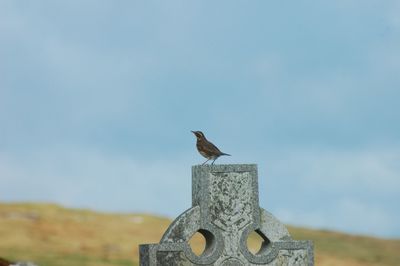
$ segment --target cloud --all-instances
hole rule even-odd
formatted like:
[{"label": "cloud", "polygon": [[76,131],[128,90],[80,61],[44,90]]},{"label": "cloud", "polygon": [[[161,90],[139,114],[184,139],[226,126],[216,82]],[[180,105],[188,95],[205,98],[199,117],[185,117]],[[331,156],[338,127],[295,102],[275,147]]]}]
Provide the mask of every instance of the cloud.
[{"label": "cloud", "polygon": [[[398,220],[399,182],[399,145],[398,74],[399,50],[398,1],[389,1],[384,4],[369,0],[360,6],[356,1],[340,1],[327,4],[298,2],[288,5],[265,2],[254,4],[215,3],[211,5],[181,1],[154,4],[150,3],[57,3],[49,1],[27,5],[16,2],[0,2],[1,61],[0,70],[4,75],[0,82],[0,194],[2,199],[55,201],[70,206],[81,206],[119,211],[147,211],[174,216],[190,205],[190,165],[201,161],[195,152],[190,130],[202,130],[223,150],[235,156],[220,162],[259,162],[262,207],[275,211],[290,222],[355,231],[354,224],[361,224],[356,216],[366,215],[368,207],[377,218],[371,219],[360,232],[398,235],[399,230],[386,220]],[[349,217],[345,222],[334,218],[340,216]],[[379,223],[388,225],[386,231],[378,227]]]},{"label": "cloud", "polygon": [[[259,166],[260,206],[270,211],[279,219],[290,224],[392,237],[398,236],[400,229],[395,222],[400,216],[396,203],[400,200],[398,193],[400,187],[398,164],[400,154],[395,149],[354,152],[299,150],[295,152],[286,151],[272,155],[257,162]],[[72,207],[83,207],[106,211],[147,212],[165,215],[173,218],[191,206],[191,180],[190,165],[197,163],[199,159],[195,153],[190,156],[168,157],[163,160],[149,160],[99,152],[94,150],[83,150],[78,147],[65,147],[61,149],[30,154],[23,158],[2,153],[0,157],[1,184],[0,188],[1,200],[19,200],[50,201]]]},{"label": "cloud", "polygon": [[306,179],[303,181],[321,186],[331,187],[333,189],[355,188],[360,187],[371,190],[376,189],[380,191],[387,190],[394,192],[394,189],[400,187],[400,181],[397,176],[400,170],[397,162],[400,158],[400,154],[395,150],[385,150],[373,149],[375,150],[343,152],[345,151],[332,151],[311,153],[307,153],[293,154],[291,160],[298,160],[297,165],[303,169],[302,173]]},{"label": "cloud", "polygon": [[135,211],[156,213],[173,216],[190,207],[190,186],[191,182],[190,167],[182,167],[188,164],[186,159],[176,159],[172,162],[168,159],[161,161],[143,161],[126,157],[112,156],[94,151],[65,148],[64,149],[32,153],[23,159],[5,154],[1,154],[0,165],[1,200],[34,201],[49,201],[73,207],[86,207],[99,210],[114,211]]},{"label": "cloud", "polygon": [[317,206],[313,210],[305,211],[281,208],[276,210],[274,215],[286,223],[314,228],[348,232],[355,234],[360,234],[385,237],[399,237],[399,233],[400,228],[397,221],[400,215],[393,213],[389,210],[385,209],[381,204],[377,204],[373,205],[353,199],[338,199],[337,201],[323,206]]},{"label": "cloud", "polygon": [[312,150],[298,150],[294,152],[286,151],[268,158],[268,165],[263,167],[269,171],[265,178],[268,180],[261,182],[265,189],[260,188],[262,196],[262,201],[267,203],[272,212],[279,218],[288,223],[293,224],[348,231],[355,233],[389,236],[399,236],[400,229],[396,222],[400,217],[400,212],[396,204],[400,199],[399,192],[400,188],[399,169],[398,163],[400,156],[398,148],[392,147],[392,149],[381,148],[348,152],[339,150],[335,151],[329,150],[320,151]]}]

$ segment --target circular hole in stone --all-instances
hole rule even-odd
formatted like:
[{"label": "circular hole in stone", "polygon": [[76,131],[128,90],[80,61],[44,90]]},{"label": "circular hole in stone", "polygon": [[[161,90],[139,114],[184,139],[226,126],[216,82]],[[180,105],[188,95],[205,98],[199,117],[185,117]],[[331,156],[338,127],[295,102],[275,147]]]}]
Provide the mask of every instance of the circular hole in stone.
[{"label": "circular hole in stone", "polygon": [[206,242],[205,238],[201,233],[197,232],[190,238],[189,243],[189,244],[194,254],[198,256],[201,256],[204,252],[206,246]]},{"label": "circular hole in stone", "polygon": [[196,232],[196,233],[192,235],[188,242],[191,249],[194,254],[198,256],[207,255],[212,251],[214,244],[214,235],[210,232],[206,230],[202,229],[201,229]]},{"label": "circular hole in stone", "polygon": [[250,233],[247,238],[247,247],[250,252],[254,255],[258,255],[260,254],[266,249],[270,242],[268,238],[260,231],[259,230],[255,230]]}]

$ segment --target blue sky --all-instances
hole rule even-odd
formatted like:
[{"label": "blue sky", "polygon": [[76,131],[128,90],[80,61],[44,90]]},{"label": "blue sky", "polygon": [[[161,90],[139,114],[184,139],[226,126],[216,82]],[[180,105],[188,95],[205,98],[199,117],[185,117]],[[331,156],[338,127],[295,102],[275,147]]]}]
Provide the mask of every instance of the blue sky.
[{"label": "blue sky", "polygon": [[400,5],[398,1],[234,1],[0,1],[0,201],[43,201],[104,211],[145,212],[175,217],[191,205],[191,166],[204,161],[195,149],[195,139],[190,130],[202,130],[211,141],[233,157],[220,158],[217,163],[257,163],[259,169],[260,205],[285,222],[296,225],[389,237],[400,237],[400,106]]}]

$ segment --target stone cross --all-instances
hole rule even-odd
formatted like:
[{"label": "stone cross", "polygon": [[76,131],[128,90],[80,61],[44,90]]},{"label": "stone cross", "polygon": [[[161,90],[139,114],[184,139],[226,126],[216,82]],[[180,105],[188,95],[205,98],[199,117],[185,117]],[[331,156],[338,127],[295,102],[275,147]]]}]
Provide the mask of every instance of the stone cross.
[{"label": "stone cross", "polygon": [[[192,207],[175,219],[164,234],[159,244],[141,244],[139,249],[141,266],[159,266],[213,265],[217,266],[278,265],[290,265],[313,266],[313,245],[311,241],[296,241],[292,239],[286,227],[268,212],[259,207],[257,164],[236,164],[234,165],[197,165],[192,167]],[[197,231],[204,236],[206,243],[204,252],[198,256],[192,251],[188,241]],[[247,244],[247,237],[254,231],[259,234],[263,240],[260,250],[255,254],[249,251]]]}]

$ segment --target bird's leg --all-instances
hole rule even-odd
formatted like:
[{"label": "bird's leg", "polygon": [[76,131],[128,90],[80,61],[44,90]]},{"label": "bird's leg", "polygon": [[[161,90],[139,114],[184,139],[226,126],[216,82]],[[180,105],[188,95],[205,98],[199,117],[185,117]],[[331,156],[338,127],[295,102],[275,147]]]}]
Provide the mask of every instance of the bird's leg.
[{"label": "bird's leg", "polygon": [[211,159],[207,159],[202,165],[203,165],[209,161]]},{"label": "bird's leg", "polygon": [[217,158],[215,158],[211,164],[212,165],[214,165],[214,163]]}]

